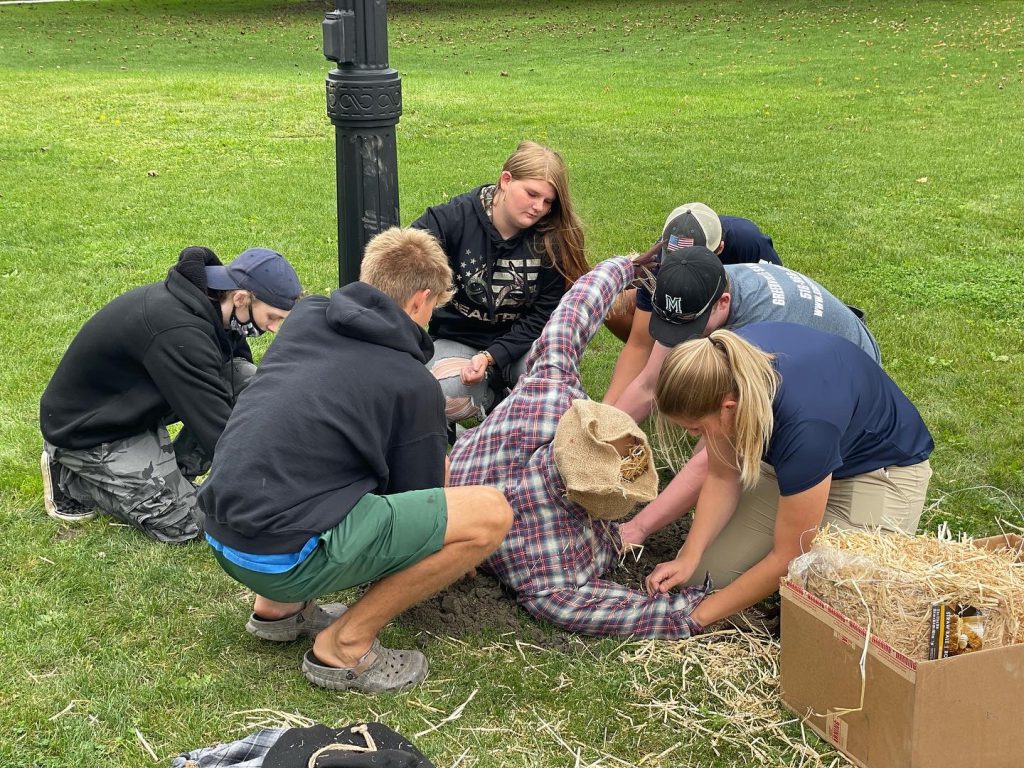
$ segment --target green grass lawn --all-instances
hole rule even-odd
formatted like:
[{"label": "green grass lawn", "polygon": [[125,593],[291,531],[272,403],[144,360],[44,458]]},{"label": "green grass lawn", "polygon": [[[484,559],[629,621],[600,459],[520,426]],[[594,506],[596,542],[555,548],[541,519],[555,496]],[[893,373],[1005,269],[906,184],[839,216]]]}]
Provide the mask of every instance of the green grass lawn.
[{"label": "green grass lawn", "polygon": [[[320,24],[329,2],[159,0],[0,6],[0,294],[6,322],[0,323],[0,534],[4,623],[0,638],[0,764],[22,766],[151,765],[144,739],[164,763],[178,751],[243,735],[259,708],[298,714],[328,723],[382,718],[411,736],[446,717],[478,690],[459,717],[416,741],[440,765],[761,765],[755,754],[720,739],[735,715],[675,657],[607,640],[569,654],[517,647],[511,638],[422,639],[434,671],[424,688],[396,697],[337,696],[310,688],[298,673],[299,647],[264,648],[241,632],[248,599],[199,546],[166,549],[102,521],[68,532],[45,517],[40,500],[38,398],[69,340],[93,311],[127,288],[161,278],[184,245],[209,244],[226,260],[252,245],[276,248],[293,260],[308,290],[327,292],[337,281],[333,132],[325,114]],[[592,262],[650,244],[674,205],[700,199],[722,213],[750,217],[772,236],[783,259],[866,311],[891,375],[919,406],[937,441],[926,530],[942,522],[977,535],[997,532],[999,517],[1021,524],[1024,285],[1020,262],[1024,213],[1024,2],[952,3],[675,2],[391,1],[391,61],[403,78],[404,113],[398,128],[402,222],[412,221],[428,205],[496,177],[500,164],[522,137],[560,148],[567,160]],[[690,732],[645,706],[680,696],[722,722],[708,733]],[[596,397],[606,384],[619,345],[603,330],[587,355],[587,382]],[[769,733],[765,738],[775,762],[796,765],[801,756]],[[809,739],[821,754],[820,765],[834,760],[826,745]],[[387,630],[385,641],[412,642],[401,630]]]}]

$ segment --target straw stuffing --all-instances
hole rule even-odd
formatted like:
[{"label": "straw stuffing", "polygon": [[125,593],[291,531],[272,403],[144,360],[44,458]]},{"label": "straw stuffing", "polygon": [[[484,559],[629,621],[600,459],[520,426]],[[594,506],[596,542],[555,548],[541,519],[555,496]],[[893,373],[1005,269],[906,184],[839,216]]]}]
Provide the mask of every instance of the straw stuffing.
[{"label": "straw stuffing", "polygon": [[910,536],[885,532],[843,531],[828,527],[819,532],[810,551],[794,560],[790,565],[789,578],[863,626],[871,625],[873,634],[912,659],[925,660],[934,657],[933,608],[949,609],[952,621],[951,644],[940,656],[1024,642],[1024,567],[1015,548],[1009,547],[993,550],[964,539],[958,541],[929,535]]}]

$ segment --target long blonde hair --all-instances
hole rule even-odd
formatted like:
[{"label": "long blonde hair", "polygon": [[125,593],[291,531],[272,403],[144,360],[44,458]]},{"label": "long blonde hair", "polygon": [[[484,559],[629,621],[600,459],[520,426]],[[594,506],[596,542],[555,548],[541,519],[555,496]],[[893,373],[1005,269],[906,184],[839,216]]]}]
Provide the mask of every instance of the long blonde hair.
[{"label": "long blonde hair", "polygon": [[731,331],[720,329],[711,333],[708,337],[690,340],[676,347],[665,360],[656,387],[656,402],[661,418],[699,419],[719,410],[724,399],[731,396],[736,399],[733,440],[737,464],[744,488],[753,488],[760,476],[760,464],[774,427],[772,404],[779,385],[779,377],[772,364],[774,356],[759,349]]},{"label": "long blonde hair", "polygon": [[563,277],[571,284],[590,269],[585,257],[583,228],[575,212],[569,188],[567,167],[561,155],[556,151],[533,141],[521,141],[514,153],[503,163],[502,172],[509,172],[514,180],[540,180],[550,183],[555,189],[556,197],[547,216],[535,225],[535,230],[548,259]]}]

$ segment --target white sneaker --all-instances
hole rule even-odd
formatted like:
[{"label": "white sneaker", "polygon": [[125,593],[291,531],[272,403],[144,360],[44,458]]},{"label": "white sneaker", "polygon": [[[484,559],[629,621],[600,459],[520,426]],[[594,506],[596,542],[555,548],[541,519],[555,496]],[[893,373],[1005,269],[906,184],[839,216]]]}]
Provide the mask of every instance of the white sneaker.
[{"label": "white sneaker", "polygon": [[63,521],[75,523],[88,521],[94,519],[98,513],[93,509],[88,508],[61,492],[58,482],[59,467],[51,461],[48,453],[44,450],[41,455],[40,464],[43,486],[43,497],[45,510],[49,517]]}]

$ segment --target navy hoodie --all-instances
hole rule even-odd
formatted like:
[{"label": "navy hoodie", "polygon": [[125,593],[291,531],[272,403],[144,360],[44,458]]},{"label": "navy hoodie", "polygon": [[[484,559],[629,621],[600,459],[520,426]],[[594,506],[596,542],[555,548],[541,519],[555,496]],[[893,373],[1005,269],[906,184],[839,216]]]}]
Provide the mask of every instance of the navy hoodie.
[{"label": "navy hoodie", "polygon": [[298,303],[265,353],[253,382],[242,393],[217,448],[211,473],[200,489],[199,502],[206,515],[206,529],[213,538],[237,550],[253,554],[297,553],[309,539],[336,526],[366,493],[386,494],[444,486],[446,423],[441,387],[424,365],[434,352],[430,338],[395,302],[368,284],[356,282],[333,292],[330,298],[312,295]]}]

